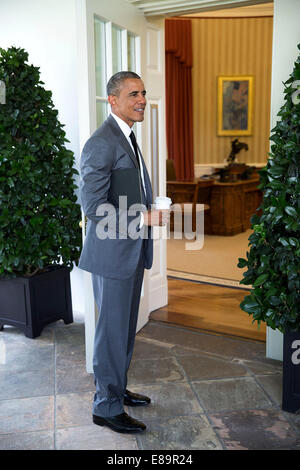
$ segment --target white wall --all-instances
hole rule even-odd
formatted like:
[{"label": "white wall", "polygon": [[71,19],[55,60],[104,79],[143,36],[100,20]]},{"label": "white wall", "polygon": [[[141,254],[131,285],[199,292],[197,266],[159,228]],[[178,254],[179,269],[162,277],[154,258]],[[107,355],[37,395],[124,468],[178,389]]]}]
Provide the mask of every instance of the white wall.
[{"label": "white wall", "polygon": [[[75,0],[0,0],[0,47],[7,48],[12,46],[24,48],[29,54],[29,63],[40,67],[41,79],[45,84],[45,88],[52,91],[54,105],[59,113],[58,117],[61,123],[65,125],[66,138],[71,142],[65,146],[74,152],[76,160],[76,168],[78,164],[80,151],[79,147],[77,74],[76,17],[76,5]],[[82,272],[76,268],[72,272],[71,276],[73,305],[74,310],[83,311],[83,296],[80,288],[82,284]]]},{"label": "white wall", "polygon": [[299,23],[300,15],[300,0],[274,0],[273,54],[272,55],[272,72],[271,95],[271,129],[276,125],[276,121],[280,119],[276,116],[284,102],[284,96],[283,92],[284,88],[283,84],[289,77],[294,67],[294,63],[299,55],[299,51],[296,46],[300,43],[300,27]]},{"label": "white wall", "polygon": [[77,60],[76,39],[75,4],[73,0],[41,0],[0,0],[0,47],[7,48],[12,46],[24,48],[29,54],[29,62],[36,66],[40,67],[41,80],[45,82],[45,88],[53,92],[53,102],[59,113],[59,119],[61,123],[66,125],[65,130],[66,136],[71,143],[67,145],[73,152],[78,153],[77,96],[76,67]]},{"label": "white wall", "polygon": [[[298,56],[299,52],[296,45],[300,43],[300,30],[299,26],[300,10],[300,0],[274,0],[274,18],[273,41],[272,70],[271,99],[271,130],[280,119],[277,115],[284,101],[284,96],[283,92],[284,88],[283,84],[289,77],[293,69],[294,63]],[[282,360],[282,352],[283,338],[281,333],[268,328],[267,333],[267,347],[266,356],[274,359]]]}]

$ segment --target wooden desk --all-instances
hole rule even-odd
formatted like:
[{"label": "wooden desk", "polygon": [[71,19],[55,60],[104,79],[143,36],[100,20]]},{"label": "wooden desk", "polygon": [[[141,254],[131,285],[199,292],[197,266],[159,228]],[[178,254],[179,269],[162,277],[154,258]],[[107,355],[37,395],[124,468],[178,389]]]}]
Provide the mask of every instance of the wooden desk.
[{"label": "wooden desk", "polygon": [[195,180],[191,182],[171,181],[167,181],[167,197],[171,198],[173,204],[176,203],[186,203],[193,202],[194,193],[197,185],[197,181]]},{"label": "wooden desk", "polygon": [[250,217],[254,214],[261,203],[262,199],[262,194],[258,187],[259,181],[259,177],[255,177],[251,179],[225,183],[215,182],[212,189],[210,203],[211,233],[217,235],[234,235],[242,232],[250,228]]},{"label": "wooden desk", "polygon": [[[258,187],[260,177],[256,176],[251,179],[233,182],[221,183],[214,180],[203,180],[199,179],[192,182],[167,181],[167,196],[171,198],[174,203],[193,203],[195,208],[196,202],[208,205],[209,209],[205,211],[205,233],[209,234],[230,236],[240,233],[251,227],[250,218],[254,214],[261,203],[262,199],[262,194]],[[171,231],[172,229],[172,219],[171,221]]]},{"label": "wooden desk", "polygon": [[[195,179],[194,181],[190,182],[171,181],[167,181],[167,196],[171,198],[173,203],[183,203],[194,202],[194,197],[200,203],[205,203],[209,204],[210,196],[209,190],[204,192],[207,188],[210,188],[214,185],[215,181],[214,179],[208,180]],[[197,196],[195,193],[196,187],[198,190]]]},{"label": "wooden desk", "polygon": [[[214,179],[208,180],[195,179],[193,182],[167,181],[167,196],[171,198],[173,204],[181,204],[188,203],[193,204],[192,213],[192,224],[193,230],[195,230],[196,214],[196,203],[203,203],[205,212],[204,217],[204,221],[205,233],[210,233],[210,224],[209,209],[211,189],[214,184]],[[173,221],[173,215],[171,212],[170,225],[170,230],[173,231],[174,224]]]}]

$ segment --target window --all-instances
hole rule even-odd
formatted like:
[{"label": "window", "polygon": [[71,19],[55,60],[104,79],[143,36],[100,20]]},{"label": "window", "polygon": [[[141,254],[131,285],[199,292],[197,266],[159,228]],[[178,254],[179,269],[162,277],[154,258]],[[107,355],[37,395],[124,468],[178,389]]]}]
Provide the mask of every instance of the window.
[{"label": "window", "polygon": [[133,34],[129,33],[128,32],[127,39],[127,56],[128,66],[128,70],[136,72],[136,38]]},{"label": "window", "polygon": [[95,48],[95,62],[96,84],[96,96],[105,96],[106,76],[106,56],[105,52],[106,48],[105,23],[95,18],[94,28]]},{"label": "window", "polygon": [[98,128],[104,122],[109,112],[109,107],[106,95],[106,85],[108,80],[111,76],[119,71],[124,70],[137,71],[138,67],[137,60],[137,55],[138,38],[132,33],[116,25],[95,16],[94,21],[95,62],[96,99],[96,123]]},{"label": "window", "polygon": [[116,26],[112,25],[112,74],[114,74],[123,69],[122,66],[122,30]]},{"label": "window", "polygon": [[97,127],[104,121],[107,115],[108,110],[108,106],[106,96],[107,70],[107,60],[106,53],[107,45],[106,24],[102,21],[95,17],[94,22],[94,30],[95,52],[95,67],[96,89],[96,117]]}]

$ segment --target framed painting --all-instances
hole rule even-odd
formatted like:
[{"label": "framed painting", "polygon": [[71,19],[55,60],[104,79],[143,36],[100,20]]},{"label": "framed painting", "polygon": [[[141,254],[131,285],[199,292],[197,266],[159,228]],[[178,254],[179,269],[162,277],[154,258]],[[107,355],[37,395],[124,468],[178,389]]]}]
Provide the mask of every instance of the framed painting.
[{"label": "framed painting", "polygon": [[251,135],[252,133],[253,96],[253,76],[218,76],[218,83],[218,135],[223,136],[232,136]]}]

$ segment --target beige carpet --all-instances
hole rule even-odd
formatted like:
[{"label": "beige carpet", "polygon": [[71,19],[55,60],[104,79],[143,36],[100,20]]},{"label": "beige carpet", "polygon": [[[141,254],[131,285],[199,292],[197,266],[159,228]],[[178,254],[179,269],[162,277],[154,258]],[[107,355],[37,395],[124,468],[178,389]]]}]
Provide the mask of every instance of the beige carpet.
[{"label": "beige carpet", "polygon": [[[248,244],[248,238],[252,232],[250,229],[245,232],[230,237],[226,237],[211,235],[205,235],[203,248],[200,250],[189,251],[185,249],[185,244],[190,241],[185,239],[180,240],[174,239],[171,232],[171,237],[167,242],[167,272],[169,276],[186,279],[205,281],[218,284],[239,287],[243,287],[238,283],[243,277],[243,271],[247,268],[241,269],[237,267],[238,257],[246,258],[246,253],[249,249]],[[244,290],[247,287],[243,286]]]}]

